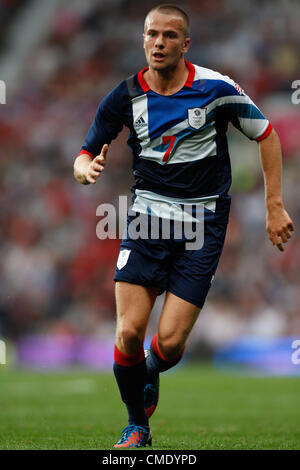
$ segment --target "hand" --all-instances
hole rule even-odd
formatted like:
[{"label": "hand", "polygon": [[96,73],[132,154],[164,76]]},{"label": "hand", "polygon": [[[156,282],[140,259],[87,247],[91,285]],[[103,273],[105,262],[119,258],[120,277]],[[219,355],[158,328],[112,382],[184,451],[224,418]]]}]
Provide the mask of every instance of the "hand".
[{"label": "hand", "polygon": [[280,251],[284,251],[283,243],[287,243],[291,236],[291,232],[294,231],[294,227],[293,223],[288,214],[283,207],[278,208],[274,208],[268,211],[267,218],[267,222],[266,226],[269,237],[272,244],[277,246]]},{"label": "hand", "polygon": [[105,144],[103,146],[100,154],[94,158],[88,166],[86,175],[85,176],[87,183],[95,184],[98,178],[104,170],[104,169],[106,162],[106,155],[108,150],[108,146],[109,145]]}]

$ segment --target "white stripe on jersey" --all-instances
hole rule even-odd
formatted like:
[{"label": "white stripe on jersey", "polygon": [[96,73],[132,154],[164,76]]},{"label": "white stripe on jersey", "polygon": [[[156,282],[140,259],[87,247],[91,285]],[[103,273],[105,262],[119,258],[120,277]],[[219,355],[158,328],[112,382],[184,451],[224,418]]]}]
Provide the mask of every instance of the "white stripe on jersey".
[{"label": "white stripe on jersey", "polygon": [[194,81],[199,80],[206,80],[204,79],[213,80],[221,80],[225,81],[233,86],[235,85],[235,83],[230,77],[223,75],[219,72],[203,67],[193,64],[195,68],[195,74]]},{"label": "white stripe on jersey", "polygon": [[[248,118],[238,117],[238,120],[243,133],[250,139],[255,139],[264,133],[268,126],[270,122],[266,119],[252,119]],[[218,98],[207,105],[207,113],[209,113],[214,109],[219,106],[230,104],[245,104],[254,106],[259,112],[258,107],[254,103],[247,95],[242,96],[236,95],[231,96],[226,96]]]},{"label": "white stripe on jersey", "polygon": [[[251,139],[255,139],[263,134],[269,125],[269,121],[266,119],[253,119],[238,117],[239,121],[242,131],[247,137]],[[221,80],[231,85],[236,89],[236,83],[231,78],[220,73],[216,71],[193,64],[195,68],[195,76],[194,80]],[[211,112],[215,107],[226,104],[233,103],[244,103],[253,106],[258,109],[258,108],[255,104],[247,94],[243,92],[243,95],[224,96],[215,100],[207,105],[207,113]]]},{"label": "white stripe on jersey", "polygon": [[[211,120],[206,127],[188,135],[177,141],[176,146],[171,152],[169,159],[166,162],[162,160],[166,151],[165,145],[163,151],[154,150],[157,146],[162,146],[162,138],[168,136],[175,136],[189,128],[189,123],[187,118],[164,132],[158,137],[150,141],[149,132],[148,103],[148,96],[145,94],[132,99],[133,120],[135,131],[140,142],[141,148],[140,158],[157,162],[161,165],[188,162],[194,162],[211,156],[215,156],[217,152],[215,120]],[[265,119],[253,119],[237,116],[242,132],[249,138],[255,139],[264,133],[268,126],[269,121]],[[247,95],[232,95],[220,97],[205,105],[206,115],[210,113],[216,108],[223,105],[232,104],[243,104],[255,107],[259,111],[257,107]],[[218,72],[195,65],[195,80],[218,80],[223,81],[235,88],[235,82],[227,76],[222,75]]]},{"label": "white stripe on jersey", "polygon": [[227,104],[250,104],[254,106],[254,107],[258,109],[257,107],[248,96],[232,95],[230,96],[224,96],[216,99],[212,101],[208,104],[206,105],[207,111],[207,113],[211,112],[214,109],[219,106],[221,106]]},{"label": "white stripe on jersey", "polygon": [[217,151],[217,147],[215,137],[217,133],[213,121],[209,127],[200,132],[198,132],[179,142],[174,155],[170,159],[169,163],[181,163],[186,162],[197,161],[207,157],[216,155]]},{"label": "white stripe on jersey", "polygon": [[255,119],[243,118],[239,118],[240,125],[243,131],[243,133],[249,137],[254,140],[262,135],[266,130],[269,124],[269,121],[265,119]]},{"label": "white stripe on jersey", "polygon": [[[190,222],[199,220],[192,217],[190,212],[186,210],[189,206],[195,205],[194,206],[200,205],[213,212],[216,210],[216,201],[219,196],[217,195],[199,198],[187,198],[181,199],[169,197],[157,194],[150,191],[136,189],[135,191],[136,197],[132,206],[131,209],[135,212],[146,214],[150,213],[155,216],[167,219],[172,215],[172,219],[179,221],[183,221]],[[185,208],[185,212],[178,204],[184,204]]]},{"label": "white stripe on jersey", "polygon": [[189,127],[188,120],[186,120],[179,123],[166,131],[159,137],[142,145],[142,151],[139,158],[143,158],[153,160],[162,165],[170,163],[180,163],[200,160],[208,156],[216,155],[216,149],[217,151],[216,143],[214,139],[216,135],[216,130],[214,126],[214,120],[211,124],[211,126],[205,129],[200,133],[199,131],[181,140],[177,145],[175,153],[171,157],[168,162],[163,162],[163,157],[165,152],[157,151],[152,149],[162,144],[162,136],[171,136],[183,131]]},{"label": "white stripe on jersey", "polygon": [[[171,156],[168,162],[163,162],[163,157],[165,152],[154,150],[154,148],[162,144],[162,136],[173,136],[189,128],[188,118],[165,131],[162,135],[151,141],[149,137],[148,118],[148,101],[147,94],[132,99],[133,120],[135,131],[140,142],[142,149],[139,157],[142,158],[155,161],[162,165],[170,163],[178,163],[196,161],[216,154],[217,149],[215,140],[216,132],[214,125],[214,121],[212,121],[209,128],[204,129],[201,133],[199,132],[182,139],[176,146],[176,151]],[[141,126],[141,117],[144,122],[146,124]]]},{"label": "white stripe on jersey", "polygon": [[[149,137],[148,128],[148,117],[147,94],[145,94],[132,99],[133,121],[136,133],[138,137],[141,141],[142,148],[148,145],[150,141]],[[142,120],[146,125],[139,125]],[[136,122],[138,124],[135,126]]]}]

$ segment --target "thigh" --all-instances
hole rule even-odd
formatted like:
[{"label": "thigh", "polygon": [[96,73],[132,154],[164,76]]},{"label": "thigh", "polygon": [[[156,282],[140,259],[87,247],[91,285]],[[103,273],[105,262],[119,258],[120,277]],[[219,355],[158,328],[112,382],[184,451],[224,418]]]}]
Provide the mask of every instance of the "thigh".
[{"label": "thigh", "polygon": [[158,334],[158,342],[164,356],[168,358],[168,352],[173,356],[180,353],[184,346],[190,332],[200,312],[200,308],[193,304],[169,292],[167,292],[159,323]]},{"label": "thigh", "polygon": [[116,345],[124,354],[132,354],[136,352],[136,348],[138,344],[143,342],[150,314],[159,291],[159,289],[154,287],[147,287],[120,281],[116,283],[115,289],[117,314],[116,333]]},{"label": "thigh", "polygon": [[201,308],[203,307],[217,268],[222,251],[225,239],[227,223],[205,223],[204,242],[201,249],[193,250],[184,250],[176,252],[173,257],[170,270],[167,290],[177,296]]},{"label": "thigh", "polygon": [[152,245],[146,240],[142,240],[143,245],[140,247],[141,243],[133,242],[128,247],[121,246],[119,257],[118,257],[114,280],[141,286],[159,288],[160,293],[164,292],[168,283],[168,252],[160,246],[160,241]]},{"label": "thigh", "polygon": [[177,354],[182,349],[205,301],[207,295],[219,261],[225,239],[227,222],[223,223],[207,223],[205,226],[204,243],[201,249],[197,250],[178,250],[174,253],[169,274],[169,279],[165,303],[162,312],[160,321],[158,338],[160,347],[166,351],[171,351],[177,348]]}]

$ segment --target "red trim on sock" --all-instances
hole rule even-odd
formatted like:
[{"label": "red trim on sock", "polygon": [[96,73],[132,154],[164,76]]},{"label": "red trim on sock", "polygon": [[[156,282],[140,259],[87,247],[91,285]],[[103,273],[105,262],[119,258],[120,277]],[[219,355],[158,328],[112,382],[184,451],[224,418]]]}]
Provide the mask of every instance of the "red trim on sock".
[{"label": "red trim on sock", "polygon": [[142,346],[139,351],[136,353],[131,355],[125,354],[120,351],[119,350],[115,344],[114,349],[114,359],[117,364],[121,366],[128,367],[130,367],[139,364],[145,359],[144,350]]},{"label": "red trim on sock", "polygon": [[158,342],[158,334],[156,333],[153,338],[152,341],[152,346],[156,354],[164,361],[168,362],[172,362],[176,361],[181,358],[185,350],[185,345],[181,353],[175,358],[171,360],[165,358],[159,349]]},{"label": "red trim on sock", "polygon": [[163,360],[165,360],[165,359],[161,353],[158,347],[158,334],[156,333],[153,338],[152,341],[152,345],[153,349],[158,356]]}]

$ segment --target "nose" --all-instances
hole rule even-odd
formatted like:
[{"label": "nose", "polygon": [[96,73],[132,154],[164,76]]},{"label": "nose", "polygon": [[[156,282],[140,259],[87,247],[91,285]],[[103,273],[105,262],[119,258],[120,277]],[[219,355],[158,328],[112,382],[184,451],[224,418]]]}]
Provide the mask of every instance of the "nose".
[{"label": "nose", "polygon": [[159,48],[160,49],[164,48],[164,44],[163,37],[160,33],[159,35],[157,35],[155,42],[155,47]]}]

